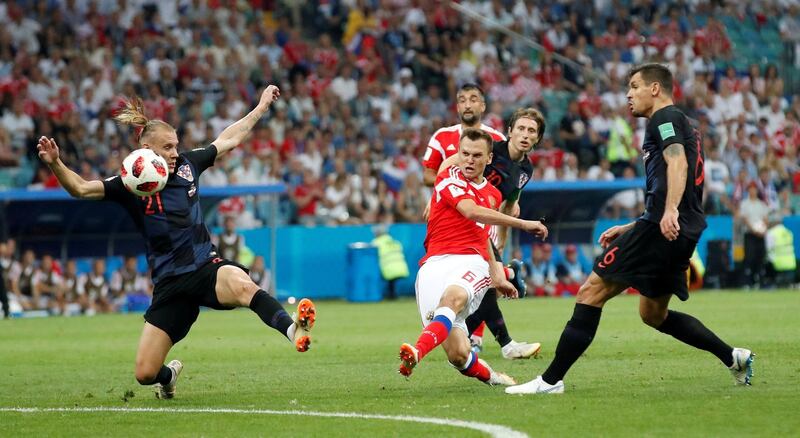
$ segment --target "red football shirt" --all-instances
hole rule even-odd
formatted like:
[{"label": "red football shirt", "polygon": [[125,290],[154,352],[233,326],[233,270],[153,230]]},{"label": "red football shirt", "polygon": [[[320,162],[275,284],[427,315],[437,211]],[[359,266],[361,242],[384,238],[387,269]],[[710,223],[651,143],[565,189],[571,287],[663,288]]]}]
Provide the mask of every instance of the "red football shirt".
[{"label": "red football shirt", "polygon": [[[453,155],[458,151],[460,138],[462,131],[462,124],[457,124],[452,126],[439,129],[434,133],[429,142],[423,160],[423,166],[432,169],[438,173],[440,167],[444,160]],[[506,140],[505,136],[500,132],[485,124],[481,124],[480,128],[491,135],[494,141],[502,141]]]},{"label": "red football shirt", "polygon": [[435,183],[425,241],[426,254],[420,261],[420,266],[430,257],[438,255],[463,254],[478,254],[488,261],[487,241],[489,237],[490,226],[467,219],[455,208],[459,202],[466,199],[472,199],[477,205],[495,210],[502,200],[500,192],[485,179],[479,184],[468,181],[464,176],[458,166],[452,166],[439,173]]}]

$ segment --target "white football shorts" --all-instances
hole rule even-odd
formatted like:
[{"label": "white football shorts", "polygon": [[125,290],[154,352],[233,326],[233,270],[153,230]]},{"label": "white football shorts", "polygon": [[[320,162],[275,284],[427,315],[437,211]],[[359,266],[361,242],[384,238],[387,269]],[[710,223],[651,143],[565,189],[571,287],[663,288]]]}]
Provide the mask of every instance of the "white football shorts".
[{"label": "white football shorts", "polygon": [[474,254],[443,255],[430,257],[420,268],[416,280],[416,299],[423,326],[429,324],[433,318],[434,311],[439,307],[439,303],[446,288],[453,285],[463,288],[468,293],[468,298],[465,308],[457,314],[452,327],[458,327],[467,332],[465,320],[469,315],[477,310],[491,282],[488,262],[479,255]]}]

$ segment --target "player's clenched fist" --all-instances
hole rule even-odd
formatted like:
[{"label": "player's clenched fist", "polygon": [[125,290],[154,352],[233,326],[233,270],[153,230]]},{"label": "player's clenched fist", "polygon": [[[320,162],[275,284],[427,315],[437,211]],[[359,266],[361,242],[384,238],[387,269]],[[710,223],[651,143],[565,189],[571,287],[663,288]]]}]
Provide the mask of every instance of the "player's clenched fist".
[{"label": "player's clenched fist", "polygon": [[535,236],[539,237],[543,240],[547,238],[548,233],[548,229],[542,222],[538,221],[524,221],[523,230]]}]

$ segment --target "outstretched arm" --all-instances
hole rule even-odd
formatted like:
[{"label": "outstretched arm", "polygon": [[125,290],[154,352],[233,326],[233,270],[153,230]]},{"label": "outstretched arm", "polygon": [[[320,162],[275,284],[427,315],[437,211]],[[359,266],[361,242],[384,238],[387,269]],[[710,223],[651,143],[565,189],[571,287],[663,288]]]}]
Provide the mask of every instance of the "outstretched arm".
[{"label": "outstretched arm", "polygon": [[267,111],[272,103],[280,97],[280,91],[276,85],[270,85],[263,91],[258,104],[254,109],[241,119],[224,129],[213,143],[217,149],[217,159],[239,145],[247,136],[255,125]]},{"label": "outstretched arm", "polygon": [[661,232],[670,241],[677,239],[680,229],[678,221],[678,207],[684,193],[687,179],[688,165],[683,145],[679,143],[673,143],[666,147],[663,152],[663,156],[667,166],[667,194],[663,217],[660,223]]},{"label": "outstretched arm", "polygon": [[534,221],[524,220],[507,215],[494,210],[477,205],[472,199],[465,199],[458,202],[456,206],[457,210],[466,218],[480,223],[493,225],[508,226],[520,229],[536,236],[546,239],[548,232],[547,228],[540,221]]},{"label": "outstretched arm", "polygon": [[105,195],[105,191],[103,183],[99,180],[87,181],[66,166],[59,158],[59,149],[54,139],[42,136],[39,140],[37,147],[39,157],[53,172],[59,182],[71,196],[82,199],[103,199]]}]

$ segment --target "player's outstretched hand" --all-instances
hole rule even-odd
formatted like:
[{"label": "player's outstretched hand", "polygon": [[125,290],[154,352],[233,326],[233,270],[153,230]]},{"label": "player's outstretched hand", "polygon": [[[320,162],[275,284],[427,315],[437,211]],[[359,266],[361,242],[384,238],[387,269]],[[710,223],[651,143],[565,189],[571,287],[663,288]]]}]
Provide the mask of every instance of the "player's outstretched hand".
[{"label": "player's outstretched hand", "polygon": [[39,157],[45,164],[50,165],[56,162],[59,157],[59,150],[58,146],[53,138],[49,138],[42,136],[39,140],[37,146],[38,153]]},{"label": "player's outstretched hand", "polygon": [[517,290],[507,279],[502,279],[502,280],[494,282],[494,286],[497,291],[507,298],[516,299],[519,295]]},{"label": "player's outstretched hand", "polygon": [[525,223],[522,229],[527,232],[544,240],[548,237],[548,230],[546,226],[542,222],[538,221],[524,221]]},{"label": "player's outstretched hand", "polygon": [[680,227],[678,220],[679,214],[677,209],[666,209],[660,222],[660,229],[665,238],[669,241],[673,241],[677,239],[679,235]]},{"label": "player's outstretched hand", "polygon": [[268,85],[262,93],[260,98],[259,105],[266,107],[268,107],[275,101],[280,97],[280,91],[278,87],[274,85]]}]

